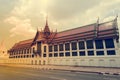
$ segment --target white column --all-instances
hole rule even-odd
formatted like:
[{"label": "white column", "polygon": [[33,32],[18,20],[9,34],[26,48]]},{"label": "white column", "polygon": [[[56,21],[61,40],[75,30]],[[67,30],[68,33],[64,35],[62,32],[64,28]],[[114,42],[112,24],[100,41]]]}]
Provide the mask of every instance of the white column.
[{"label": "white column", "polygon": [[[48,44],[46,44],[46,55],[47,61],[46,59],[46,64],[49,64],[49,51],[48,47],[49,49]],[[37,60],[37,62],[38,62],[38,61]]]},{"label": "white column", "polygon": [[94,56],[96,56],[96,49],[95,40],[93,40],[93,44],[94,52]]},{"label": "white column", "polygon": [[54,57],[54,45],[52,45],[52,57]]},{"label": "white column", "polygon": [[107,52],[105,42],[105,40],[103,40],[103,45],[105,56],[107,56]]},{"label": "white column", "polygon": [[69,42],[70,46],[70,57],[72,57],[72,46],[71,42]]},{"label": "white column", "polygon": [[88,56],[87,47],[86,40],[84,40],[85,50],[85,55]]},{"label": "white column", "polygon": [[118,50],[118,46],[117,43],[115,39],[113,39],[114,45],[116,50],[117,48]]},{"label": "white column", "polygon": [[114,48],[116,52],[116,55],[120,55],[119,50],[119,46],[118,48],[119,44],[119,43],[116,42],[116,39],[113,39],[114,45],[115,48]]},{"label": "white column", "polygon": [[50,57],[48,56],[49,54],[49,49],[47,48],[49,48],[47,43],[46,45],[46,57]]},{"label": "white column", "polygon": [[77,40],[77,54],[79,57],[79,44]]},{"label": "white column", "polygon": [[65,43],[63,43],[63,52],[65,58]]},{"label": "white column", "polygon": [[52,56],[51,60],[52,60],[51,64],[54,64],[54,44],[52,44]]},{"label": "white column", "polygon": [[60,53],[59,48],[59,44],[57,45],[58,47],[58,59],[59,57],[59,51]]}]

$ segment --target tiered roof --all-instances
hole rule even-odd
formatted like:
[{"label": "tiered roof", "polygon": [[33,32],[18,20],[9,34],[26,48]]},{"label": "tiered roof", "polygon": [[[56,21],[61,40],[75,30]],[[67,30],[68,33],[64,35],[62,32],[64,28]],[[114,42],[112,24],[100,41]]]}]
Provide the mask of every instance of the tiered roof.
[{"label": "tiered roof", "polygon": [[91,39],[98,39],[103,38],[101,39],[106,38],[114,38],[112,37],[117,38],[119,37],[118,34],[119,36],[117,22],[116,20],[111,20],[113,21],[110,21],[102,23],[98,24],[100,23],[95,23],[88,25],[76,28],[69,30],[64,31],[57,33],[57,34],[53,42],[53,43],[58,42],[62,42],[76,40]]},{"label": "tiered roof", "polygon": [[[116,38],[118,41],[119,37],[117,22],[117,18],[114,19],[114,20],[102,23],[99,23],[98,21],[95,23],[91,24],[76,28],[60,32],[56,33],[58,32],[51,32],[48,25],[47,20],[46,23],[44,30],[42,31],[37,30],[37,32],[34,38],[32,39],[27,40],[23,41],[19,41],[21,42],[15,44],[12,48],[13,49],[23,48],[27,48],[31,47],[31,45],[37,42],[42,41],[46,41],[49,43],[47,44],[56,43],[70,41],[75,40],[92,39],[96,39],[111,38]],[[47,38],[45,37],[47,34]],[[48,34],[49,32],[49,36]]]},{"label": "tiered roof", "polygon": [[31,39],[27,40],[21,41],[17,43],[13,46],[11,50],[21,49],[26,48],[30,48],[31,46],[32,41],[33,43],[33,39]]}]

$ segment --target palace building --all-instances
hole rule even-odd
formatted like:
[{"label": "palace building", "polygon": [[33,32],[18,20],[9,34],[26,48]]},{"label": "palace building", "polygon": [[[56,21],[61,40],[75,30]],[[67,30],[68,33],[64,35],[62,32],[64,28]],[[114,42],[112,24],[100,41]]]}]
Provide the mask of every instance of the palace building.
[{"label": "palace building", "polygon": [[119,32],[117,22],[117,16],[116,18],[110,21],[102,23],[99,23],[99,20],[94,23],[76,28],[60,32],[54,31],[56,32],[51,31],[49,28],[49,26],[47,20],[45,25],[44,30],[38,31],[40,30],[37,30],[36,35],[32,38],[28,40],[21,41],[17,43],[9,50],[8,49],[9,59],[7,62],[8,63],[24,64],[39,65],[61,65],[80,66],[90,66],[109,67],[120,67],[120,57],[119,38]]}]

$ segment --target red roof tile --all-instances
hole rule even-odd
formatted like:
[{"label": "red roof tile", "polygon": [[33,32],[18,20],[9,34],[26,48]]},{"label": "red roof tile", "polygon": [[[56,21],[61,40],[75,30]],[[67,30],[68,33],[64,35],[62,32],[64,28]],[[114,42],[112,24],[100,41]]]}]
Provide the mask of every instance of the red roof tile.
[{"label": "red roof tile", "polygon": [[70,35],[81,33],[94,30],[95,24],[96,23],[92,24],[80,27],[68,30],[57,33],[56,38]]},{"label": "red roof tile", "polygon": [[[59,31],[56,35],[56,31],[55,33],[53,32],[49,34],[51,35],[49,40],[54,42],[51,43],[57,42],[64,41],[62,42],[76,39],[80,39],[78,40],[82,39],[97,38],[111,37],[115,37],[117,35],[116,31],[117,29],[117,25],[115,30],[115,26],[113,25],[115,21],[116,20],[112,20],[112,21],[101,23],[99,24],[95,23],[88,25],[72,29],[60,32]],[[45,40],[43,32],[45,31],[37,31],[36,35],[35,35],[34,39],[32,39],[21,41],[20,42],[15,44],[13,47],[13,49],[23,48],[30,47],[32,43],[38,41]],[[98,33],[95,33],[96,32]]]}]

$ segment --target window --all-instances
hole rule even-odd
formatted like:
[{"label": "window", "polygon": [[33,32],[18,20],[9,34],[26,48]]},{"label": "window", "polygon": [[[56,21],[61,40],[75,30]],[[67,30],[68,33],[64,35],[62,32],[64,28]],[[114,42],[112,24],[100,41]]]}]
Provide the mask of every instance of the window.
[{"label": "window", "polygon": [[63,44],[59,44],[59,51],[63,51]]},{"label": "window", "polygon": [[43,54],[43,57],[46,57],[46,54]]},{"label": "window", "polygon": [[65,43],[65,50],[70,50],[70,44],[69,43]]},{"label": "window", "polygon": [[70,52],[65,52],[65,56],[70,56]]},{"label": "window", "polygon": [[77,52],[72,52],[72,56],[77,56]]},{"label": "window", "polygon": [[113,39],[105,39],[105,42],[106,48],[114,48],[114,44]]},{"label": "window", "polygon": [[88,40],[87,42],[86,40],[87,48],[88,49],[93,49],[93,41],[92,40]]},{"label": "window", "polygon": [[29,53],[29,49],[27,49],[27,53]]},{"label": "window", "polygon": [[96,54],[99,55],[104,55],[104,51],[96,51]]},{"label": "window", "polygon": [[27,55],[27,58],[29,58],[29,55]]},{"label": "window", "polygon": [[115,50],[108,50],[107,53],[107,55],[115,55],[116,54]]},{"label": "window", "polygon": [[46,52],[46,46],[44,46],[44,52]]},{"label": "window", "polygon": [[49,57],[52,57],[52,53],[51,54],[50,52]]},{"label": "window", "polygon": [[102,40],[95,40],[96,48],[97,49],[103,49],[103,44]]},{"label": "window", "polygon": [[85,51],[80,51],[79,54],[81,56],[85,56]]},{"label": "window", "polygon": [[[32,59],[34,56],[35,55],[32,55]],[[21,57],[22,59],[22,56]]]},{"label": "window", "polygon": [[77,50],[77,42],[73,42],[71,43],[72,45],[72,50]]},{"label": "window", "polygon": [[56,45],[54,45],[54,51],[58,51],[58,46]]},{"label": "window", "polygon": [[54,57],[58,57],[58,53],[54,53]]},{"label": "window", "polygon": [[49,46],[49,52],[52,52],[52,46]]},{"label": "window", "polygon": [[33,53],[35,53],[35,48],[33,46]]},{"label": "window", "polygon": [[79,44],[79,49],[85,49],[85,46],[84,41],[80,41]]},{"label": "window", "polygon": [[64,56],[64,53],[59,53],[59,56],[62,57]]},{"label": "window", "polygon": [[94,56],[94,51],[88,51],[88,56]]}]

